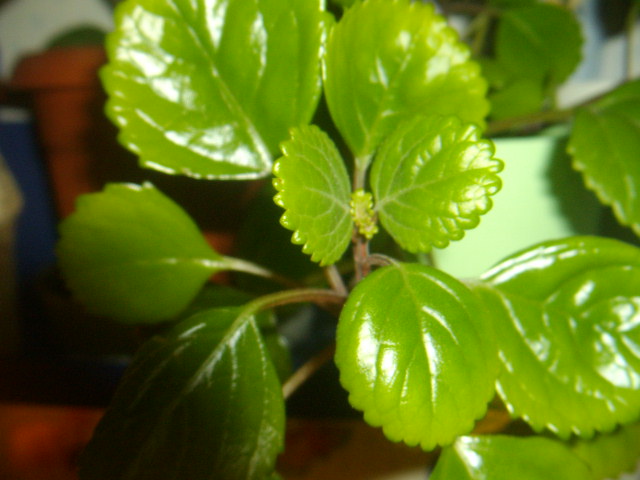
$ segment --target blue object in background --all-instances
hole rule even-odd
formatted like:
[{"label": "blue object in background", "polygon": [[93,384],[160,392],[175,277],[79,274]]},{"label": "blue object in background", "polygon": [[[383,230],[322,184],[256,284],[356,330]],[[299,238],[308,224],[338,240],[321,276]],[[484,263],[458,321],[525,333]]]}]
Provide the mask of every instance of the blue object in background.
[{"label": "blue object in background", "polygon": [[45,168],[38,147],[33,122],[27,113],[20,109],[5,107],[0,109],[0,150],[20,189],[23,199],[23,208],[17,223],[16,232],[16,274],[18,286],[22,293],[32,288],[37,276],[45,269],[55,263],[54,248],[56,237],[56,219]]}]

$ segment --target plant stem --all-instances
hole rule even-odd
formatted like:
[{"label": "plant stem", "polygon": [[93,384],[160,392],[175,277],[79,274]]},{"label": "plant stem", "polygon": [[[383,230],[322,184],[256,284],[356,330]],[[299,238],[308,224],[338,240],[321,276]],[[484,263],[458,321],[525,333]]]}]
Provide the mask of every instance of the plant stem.
[{"label": "plant stem", "polygon": [[369,164],[371,160],[371,155],[366,155],[368,156],[356,157],[354,163],[354,169],[352,190],[355,192],[361,189],[365,189],[365,184],[366,174]]},{"label": "plant stem", "polygon": [[[359,233],[357,228],[354,228],[354,232],[352,241],[353,245],[353,251],[355,275],[356,282],[358,282],[367,275],[369,271],[369,267],[367,263],[368,253],[368,241],[364,236]],[[365,189],[366,177],[366,173],[371,159],[371,155],[356,157],[354,164],[354,168],[352,190],[354,192]]]},{"label": "plant stem", "polygon": [[294,372],[283,385],[282,389],[285,400],[287,399],[316,372],[324,365],[332,359],[335,353],[335,343],[332,343],[310,359]]},{"label": "plant stem", "polygon": [[233,257],[228,257],[224,256],[224,265],[230,270],[238,272],[246,273],[271,280],[287,288],[299,288],[303,286],[300,283],[285,277],[261,266],[245,260]]},{"label": "plant stem", "polygon": [[473,31],[475,31],[471,45],[472,55],[475,57],[479,57],[483,51],[491,23],[492,14],[485,11],[478,15],[472,23],[471,27]]},{"label": "plant stem", "polygon": [[373,254],[368,257],[367,261],[370,266],[381,266],[383,267],[399,263],[393,258],[383,254]]},{"label": "plant stem", "polygon": [[301,288],[297,289],[287,290],[265,295],[255,299],[246,304],[240,317],[247,317],[261,311],[285,305],[296,303],[314,303],[320,306],[333,305],[343,305],[346,297],[336,291],[325,289]]},{"label": "plant stem", "polygon": [[563,122],[569,120],[574,114],[577,107],[567,109],[543,111],[516,117],[511,117],[506,119],[490,122],[485,133],[486,136],[493,136],[515,130],[525,130],[528,128],[536,128],[543,124]]},{"label": "plant stem", "polygon": [[333,264],[324,269],[325,276],[329,284],[334,291],[346,297],[348,294],[348,290],[337,267]]},{"label": "plant stem", "polygon": [[353,250],[355,274],[355,279],[356,283],[366,277],[370,271],[370,266],[368,261],[369,255],[369,243],[367,239],[356,231],[354,231],[353,244]]},{"label": "plant stem", "polygon": [[[504,133],[511,132],[515,130],[519,130],[525,133],[530,130],[539,129],[541,125],[564,122],[570,120],[580,108],[586,107],[597,102],[607,95],[607,92],[588,99],[578,105],[565,109],[555,109],[543,111],[516,117],[512,117],[500,120],[490,122],[485,132],[485,136],[489,137],[498,135]],[[626,83],[623,80],[622,84]]]}]

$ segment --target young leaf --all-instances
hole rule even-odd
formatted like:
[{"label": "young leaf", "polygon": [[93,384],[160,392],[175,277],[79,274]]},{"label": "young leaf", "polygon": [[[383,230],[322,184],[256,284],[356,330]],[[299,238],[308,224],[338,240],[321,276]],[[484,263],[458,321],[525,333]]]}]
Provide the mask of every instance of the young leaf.
[{"label": "young leaf", "polygon": [[490,324],[470,291],[455,279],[437,270],[418,264],[401,264],[382,268],[369,275],[353,290],[341,314],[337,332],[337,349],[335,359],[340,371],[340,381],[348,391],[351,404],[364,412],[365,421],[381,428],[392,441],[403,441],[410,445],[419,445],[426,450],[452,442],[456,436],[471,431],[475,420],[483,415],[494,392],[497,358],[491,343]]},{"label": "young leaf", "polygon": [[562,443],[551,439],[540,437],[512,437],[501,435],[492,436],[460,437],[454,445],[445,448],[429,480],[515,480],[594,480],[587,466]]},{"label": "young leaf", "polygon": [[77,204],[77,210],[60,224],[61,238],[57,246],[60,270],[73,293],[92,312],[132,323],[141,322],[151,323],[168,319],[177,314],[190,303],[210,276],[225,267],[225,260],[209,246],[192,220],[177,204],[148,183],[141,186],[128,184],[110,184],[102,192],[81,196]]},{"label": "young leaf", "polygon": [[141,165],[168,173],[208,178],[250,178],[268,175],[280,141],[285,140],[289,127],[310,121],[320,93],[320,54],[328,17],[322,10],[323,0],[135,0],[123,3],[117,10],[115,30],[108,39],[109,65],[102,71],[102,79],[109,95],[108,114],[121,129],[121,139],[128,148],[140,155]]},{"label": "young leaf", "polygon": [[201,313],[179,324],[165,336],[152,338],[138,353],[118,389],[111,405],[96,430],[80,461],[80,475],[83,480],[103,480],[121,478],[178,480],[187,478],[191,480],[218,478],[259,480],[267,477],[274,469],[275,457],[283,447],[284,425],[284,404],[279,383],[254,318],[237,321],[238,309],[217,309]]},{"label": "young leaf", "polygon": [[376,201],[376,210],[383,226],[402,247],[412,252],[429,251],[432,246],[443,248],[452,240],[462,239],[465,230],[478,226],[480,215],[486,213],[492,206],[491,196],[498,192],[501,186],[500,178],[497,174],[502,168],[502,162],[493,158],[494,146],[489,140],[482,139],[478,127],[462,123],[455,117],[430,116],[414,118],[401,124],[382,145],[373,162],[370,182]]},{"label": "young leaf", "polygon": [[565,81],[580,63],[582,39],[579,24],[572,12],[564,7],[543,3],[506,10],[500,18],[496,39],[496,59],[506,69],[519,78],[534,79],[541,81],[553,88]]},{"label": "young leaf", "polygon": [[371,155],[382,139],[389,134],[398,122],[416,114],[457,115],[466,121],[482,124],[488,111],[488,104],[485,98],[487,86],[476,63],[471,61],[468,49],[459,39],[455,31],[447,25],[446,20],[434,12],[433,5],[405,0],[370,0],[355,3],[332,30],[327,44],[326,65],[324,74],[326,95],[332,118],[353,152],[359,157]]},{"label": "young leaf", "polygon": [[640,323],[637,318],[640,307],[640,249],[615,240],[593,237],[577,237],[569,239],[544,243],[506,259],[483,276],[485,287],[476,287],[478,292],[493,315],[497,341],[503,368],[497,382],[499,393],[513,415],[524,419],[537,431],[547,428],[564,439],[573,433],[583,437],[591,437],[596,431],[605,432],[613,430],[617,424],[634,421],[640,412]]},{"label": "young leaf", "polygon": [[585,462],[591,470],[595,479],[617,478],[623,473],[633,471],[637,466],[640,455],[640,424],[636,423],[622,427],[610,434],[601,434],[590,440],[576,440],[571,447],[575,454]]},{"label": "young leaf", "polygon": [[637,158],[640,147],[640,80],[636,80],[614,90],[601,99],[581,109],[577,114],[569,145],[569,152],[573,155],[573,166],[582,172],[587,185],[595,191],[602,202],[611,206],[620,222],[633,228],[636,234],[640,235],[640,165]]},{"label": "young leaf", "polygon": [[341,156],[332,140],[319,128],[314,125],[291,129],[291,139],[282,145],[283,156],[274,164],[274,185],[278,191],[274,201],[286,210],[281,219],[282,226],[294,231],[292,242],[303,245],[303,251],[311,255],[311,259],[323,265],[328,265],[338,261],[348,246],[352,234],[353,224],[350,211],[351,198],[349,177]]}]

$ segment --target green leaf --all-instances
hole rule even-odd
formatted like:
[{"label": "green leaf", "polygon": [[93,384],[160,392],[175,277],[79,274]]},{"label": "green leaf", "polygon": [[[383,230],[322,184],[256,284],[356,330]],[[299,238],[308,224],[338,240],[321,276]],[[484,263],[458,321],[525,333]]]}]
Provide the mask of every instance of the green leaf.
[{"label": "green leaf", "polygon": [[437,270],[418,264],[398,264],[375,271],[358,284],[349,297],[339,319],[335,360],[340,372],[341,383],[348,391],[351,404],[364,412],[364,419],[373,426],[381,426],[388,438],[429,449],[452,442],[456,436],[471,431],[475,421],[485,413],[488,402],[494,394],[497,360],[491,341],[490,324],[470,291],[455,279]]},{"label": "green leaf", "polygon": [[402,247],[412,252],[426,252],[433,246],[441,248],[447,246],[450,240],[462,239],[465,230],[477,227],[480,216],[490,210],[492,203],[490,197],[499,191],[501,183],[497,174],[502,168],[502,162],[493,158],[494,150],[492,142],[482,138],[479,129],[472,125],[462,123],[455,117],[416,117],[402,124],[384,142],[374,160],[371,171],[371,187],[377,203],[375,208],[384,227]]},{"label": "green leaf", "polygon": [[490,94],[489,98],[491,102],[491,120],[498,120],[513,117],[522,116],[540,111],[544,103],[544,98],[543,85],[538,81],[534,79],[524,78],[519,78]]},{"label": "green leaf", "polygon": [[588,465],[595,479],[617,478],[624,473],[632,472],[636,469],[640,455],[640,424],[637,423],[621,427],[611,434],[601,434],[590,440],[584,440],[578,439],[572,443],[571,447],[573,451],[584,463]]},{"label": "green leaf", "polygon": [[165,336],[152,338],[138,353],[115,394],[112,404],[99,424],[91,441],[81,457],[80,472],[82,480],[96,480],[122,478],[175,480],[187,478],[191,480],[218,478],[263,480],[273,471],[276,456],[283,447],[284,425],[284,404],[279,383],[254,318],[238,319],[238,309],[219,309],[205,312],[180,323]]},{"label": "green leaf", "polygon": [[[209,282],[198,294],[194,300],[174,321],[183,321],[206,310],[218,308],[240,307],[255,298],[245,292],[223,285]],[[262,334],[264,342],[273,364],[278,374],[279,379],[283,382],[290,376],[292,367],[290,351],[284,337],[278,332],[276,315],[260,315],[258,326]]]},{"label": "green leaf", "polygon": [[102,79],[110,98],[107,109],[111,118],[121,129],[121,142],[138,155],[143,166],[169,173],[208,178],[254,178],[268,175],[280,141],[285,140],[289,127],[310,121],[320,93],[320,65],[321,46],[329,18],[322,10],[323,0],[137,0],[123,3],[117,10],[115,30],[108,39],[109,65],[102,71]]},{"label": "green leaf", "polygon": [[496,57],[499,63],[519,78],[543,80],[547,85],[554,87],[565,81],[580,63],[582,40],[579,23],[571,11],[561,6],[542,3],[506,10],[500,18],[496,39]]},{"label": "green leaf", "polygon": [[338,261],[347,248],[351,238],[353,226],[350,210],[350,202],[351,198],[349,176],[341,156],[335,145],[328,135],[314,125],[291,129],[291,139],[282,145],[283,156],[274,164],[274,185],[278,191],[274,201],[286,210],[281,219],[282,226],[294,231],[292,242],[303,245],[303,251],[311,255],[311,259],[323,265],[328,265]]},{"label": "green leaf", "polygon": [[494,316],[495,330],[503,368],[497,382],[498,391],[512,414],[525,420],[537,431],[547,428],[564,439],[573,433],[583,437],[590,437],[597,431],[605,432],[613,430],[617,424],[637,420],[640,407],[640,249],[615,240],[593,237],[576,237],[569,239],[544,243],[508,258],[481,277],[485,284],[476,289]]},{"label": "green leaf", "polygon": [[636,469],[640,455],[640,424],[636,423],[618,428],[614,433],[597,435],[593,440],[576,440],[571,447],[575,454],[587,464],[593,473],[594,479],[617,478],[623,473],[632,471]]},{"label": "green leaf", "polygon": [[102,192],[81,196],[77,204],[77,210],[60,224],[61,238],[56,248],[62,273],[73,294],[93,313],[109,316],[125,322],[155,322],[169,319],[188,306],[211,275],[225,267],[225,260],[209,246],[192,220],[177,204],[148,183],[141,186],[128,184],[110,184]]},{"label": "green leaf", "polygon": [[598,101],[580,109],[576,117],[569,145],[569,151],[572,155],[574,168],[582,172],[587,185],[595,191],[602,202],[611,206],[620,222],[633,228],[636,234],[640,236],[640,167],[637,156],[640,149],[640,80],[635,80],[616,89]]},{"label": "green leaf", "polygon": [[493,436],[460,437],[453,446],[445,448],[431,476],[430,480],[542,480],[595,480],[586,465],[569,450],[566,445],[551,439],[539,437],[513,437],[497,435]]},{"label": "green leaf", "polygon": [[481,124],[488,111],[488,103],[485,98],[487,84],[481,76],[479,65],[470,60],[469,51],[443,17],[435,13],[433,5],[405,0],[370,0],[355,3],[334,27],[330,34],[327,46],[325,78],[325,91],[332,118],[356,157],[366,157],[372,154],[384,137],[394,129],[398,122],[417,114],[455,115],[466,121]]}]

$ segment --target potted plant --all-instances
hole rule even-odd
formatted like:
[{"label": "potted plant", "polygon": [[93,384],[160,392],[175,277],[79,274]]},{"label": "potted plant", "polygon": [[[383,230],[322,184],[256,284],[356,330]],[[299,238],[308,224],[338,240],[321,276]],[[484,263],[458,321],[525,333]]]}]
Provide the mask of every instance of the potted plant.
[{"label": "potted plant", "polygon": [[[152,184],[110,184],[101,192],[80,197],[76,212],[62,222],[58,251],[61,269],[71,290],[90,310],[125,323],[150,326],[156,333],[137,353],[81,461],[81,478],[278,478],[276,462],[285,438],[285,399],[324,361],[335,361],[351,405],[392,441],[441,452],[431,479],[597,479],[616,476],[637,462],[640,406],[640,331],[638,324],[640,249],[611,237],[581,236],[544,241],[519,252],[504,251],[504,260],[478,277],[461,280],[431,265],[429,253],[461,239],[499,199],[503,164],[486,134],[573,119],[569,148],[573,164],[603,204],[611,205],[620,221],[638,231],[637,169],[639,81],[630,81],[582,107],[561,114],[543,102],[515,112],[516,119],[496,118],[486,126],[489,59],[483,68],[433,5],[407,0],[358,0],[326,5],[322,0],[199,1],[127,0],[116,11],[116,28],[106,41],[110,59],[101,76],[110,97],[106,111],[120,129],[120,140],[148,167],[170,174],[233,181],[271,177],[280,222],[313,263],[283,254],[292,246],[261,226],[270,214],[260,212],[248,227],[251,250],[245,259],[212,251],[189,214]],[[479,9],[478,22],[507,18],[535,33],[542,13],[541,56],[523,62],[522,52],[498,53],[495,68],[508,71],[504,85],[517,84],[517,73],[536,74],[526,89],[540,89],[543,100],[568,75],[566,61],[546,29],[549,21],[561,39],[575,27],[563,6],[532,1],[494,1],[465,8]],[[330,315],[336,340],[290,375],[287,349],[280,336],[281,311],[311,304]],[[248,291],[211,284],[210,277],[222,271],[261,277],[270,285],[236,282]],[[503,90],[494,82],[493,105]],[[530,53],[528,44],[508,43]]]}]

